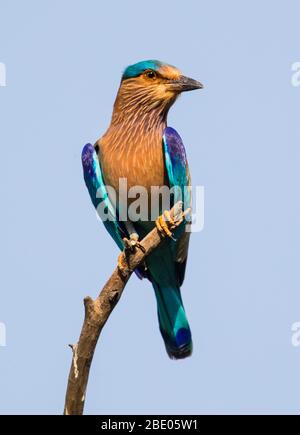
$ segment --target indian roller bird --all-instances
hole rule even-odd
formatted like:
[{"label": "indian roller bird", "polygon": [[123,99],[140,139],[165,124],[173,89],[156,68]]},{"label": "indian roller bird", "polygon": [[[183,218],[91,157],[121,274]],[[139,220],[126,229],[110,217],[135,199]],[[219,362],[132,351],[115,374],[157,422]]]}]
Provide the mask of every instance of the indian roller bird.
[{"label": "indian roller bird", "polygon": [[[145,264],[135,271],[140,278],[145,277],[151,281],[156,297],[159,326],[168,355],[173,359],[184,358],[192,354],[192,337],[182,300],[180,288],[184,279],[188,250],[190,232],[185,231],[186,220],[173,235],[168,230],[161,215],[165,210],[158,210],[157,216],[141,220],[133,221],[120,219],[121,208],[129,205],[111,199],[107,185],[112,187],[121,201],[119,179],[126,179],[128,191],[133,186],[143,186],[151,197],[151,186],[178,186],[183,188],[191,184],[185,149],[179,134],[172,128],[167,126],[167,116],[170,108],[182,92],[203,88],[201,83],[185,76],[175,67],[157,60],[147,60],[128,66],[124,71],[114,105],[111,122],[105,134],[94,145],[86,144],[82,152],[82,161],[85,181],[92,201],[96,209],[103,201],[111,219],[104,219],[104,225],[121,250],[138,246],[138,240],[142,240],[155,226],[167,236],[166,241],[146,257]],[[183,201],[186,208],[190,206],[190,196]],[[176,199],[174,195],[173,200],[174,205]]]}]

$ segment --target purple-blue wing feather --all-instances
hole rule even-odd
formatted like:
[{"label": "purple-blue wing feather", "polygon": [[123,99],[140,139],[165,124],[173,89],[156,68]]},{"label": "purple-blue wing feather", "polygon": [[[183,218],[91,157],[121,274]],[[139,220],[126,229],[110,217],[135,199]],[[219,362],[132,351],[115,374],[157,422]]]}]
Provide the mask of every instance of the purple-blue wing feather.
[{"label": "purple-blue wing feather", "polygon": [[82,163],[85,182],[90,195],[91,200],[96,210],[100,204],[104,201],[104,205],[106,208],[108,219],[103,220],[105,227],[119,247],[121,249],[123,249],[123,242],[122,237],[126,237],[121,224],[118,220],[116,211],[109,197],[104,181],[102,173],[97,154],[94,147],[90,144],[86,144],[83,149],[82,154]]},{"label": "purple-blue wing feather", "polygon": [[[185,148],[182,140],[176,130],[168,126],[163,133],[163,143],[165,159],[165,164],[169,180],[170,187],[179,186],[181,194],[179,195],[175,188],[174,204],[179,200],[183,200],[183,209],[185,210],[191,207],[191,183],[187,160]],[[184,279],[188,251],[190,232],[185,231],[187,226],[181,226],[174,234],[176,241],[171,243],[171,247],[174,254],[179,282],[181,285]],[[190,222],[190,216],[186,219],[188,224]]]}]

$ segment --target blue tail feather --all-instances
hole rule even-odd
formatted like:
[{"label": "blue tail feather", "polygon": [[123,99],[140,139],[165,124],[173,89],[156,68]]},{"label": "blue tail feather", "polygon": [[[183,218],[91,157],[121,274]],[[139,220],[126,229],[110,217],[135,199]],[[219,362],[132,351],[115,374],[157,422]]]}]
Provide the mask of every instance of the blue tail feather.
[{"label": "blue tail feather", "polygon": [[179,287],[162,286],[154,281],[152,283],[154,288],[157,301],[158,317],[160,330],[165,343],[167,352],[170,358],[175,359],[180,359],[191,355],[192,351],[192,341],[191,332],[185,312],[182,301]]}]

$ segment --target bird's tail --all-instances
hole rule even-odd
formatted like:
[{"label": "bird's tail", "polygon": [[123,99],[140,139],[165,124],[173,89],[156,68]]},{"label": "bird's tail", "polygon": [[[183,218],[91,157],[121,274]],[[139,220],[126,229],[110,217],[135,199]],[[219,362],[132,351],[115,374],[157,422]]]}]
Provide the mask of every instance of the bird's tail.
[{"label": "bird's tail", "polygon": [[170,358],[175,359],[181,359],[190,356],[192,352],[192,341],[191,332],[185,312],[182,301],[179,287],[163,286],[160,285],[154,281],[152,281],[157,301],[158,317],[160,330],[166,347],[167,352]]}]

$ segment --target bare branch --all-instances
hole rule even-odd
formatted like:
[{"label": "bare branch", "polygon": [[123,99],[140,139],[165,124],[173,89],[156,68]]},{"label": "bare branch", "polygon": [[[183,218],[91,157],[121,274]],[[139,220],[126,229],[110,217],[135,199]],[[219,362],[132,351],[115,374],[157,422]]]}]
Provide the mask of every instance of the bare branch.
[{"label": "bare branch", "polygon": [[[131,275],[133,270],[144,262],[145,258],[165,240],[162,234],[156,227],[140,242],[144,249],[136,249],[135,252],[126,255],[122,254],[122,263],[129,265],[121,274],[118,266],[114,271],[109,279],[95,300],[88,296],[84,300],[85,316],[78,343],[74,345],[70,345],[73,353],[72,362],[68,380],[65,402],[64,415],[82,415],[84,407],[87,386],[90,368],[98,339],[102,329],[121,296],[125,286]],[[171,220],[165,220],[167,226],[170,231],[174,231],[183,221],[188,211],[182,212],[182,202],[177,202],[170,212]]]}]

